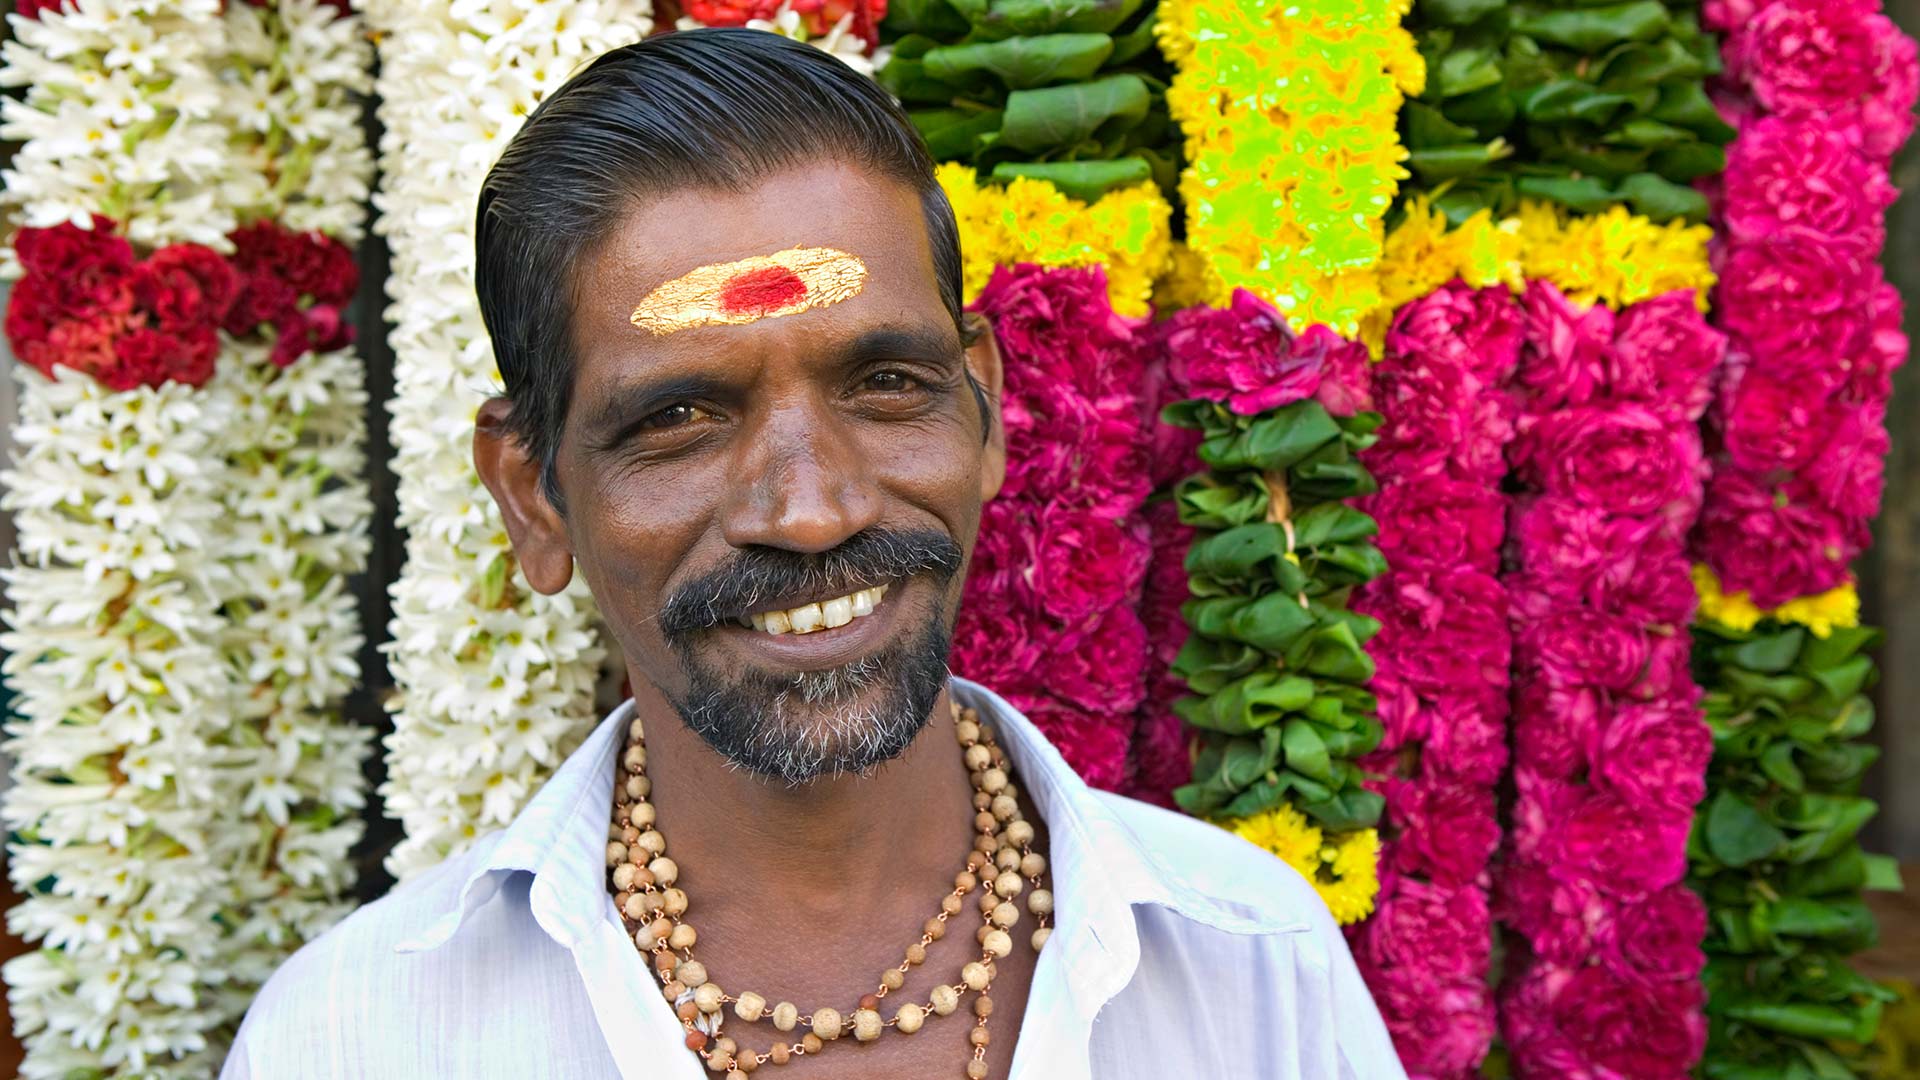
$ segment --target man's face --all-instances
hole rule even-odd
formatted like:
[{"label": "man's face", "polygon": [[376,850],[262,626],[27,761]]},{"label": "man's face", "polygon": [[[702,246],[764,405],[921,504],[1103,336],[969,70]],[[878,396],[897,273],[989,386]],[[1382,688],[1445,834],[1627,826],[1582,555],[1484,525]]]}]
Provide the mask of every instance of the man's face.
[{"label": "man's face", "polygon": [[[983,501],[996,493],[1005,468],[998,423],[989,442],[968,370],[998,399],[999,369],[990,338],[966,351],[940,297],[918,196],[909,186],[851,167],[823,162],[777,174],[746,193],[688,190],[646,200],[576,267],[572,397],[555,462],[566,518],[538,496],[538,467],[497,429],[498,404],[483,412],[475,456],[507,518],[520,561],[535,588],[557,591],[576,561],[639,683],[652,683],[717,751],[748,770],[794,782],[869,766],[900,753],[925,722],[945,681],[948,640]],[[795,313],[755,316],[806,304],[787,267],[791,264],[820,301]]]}]

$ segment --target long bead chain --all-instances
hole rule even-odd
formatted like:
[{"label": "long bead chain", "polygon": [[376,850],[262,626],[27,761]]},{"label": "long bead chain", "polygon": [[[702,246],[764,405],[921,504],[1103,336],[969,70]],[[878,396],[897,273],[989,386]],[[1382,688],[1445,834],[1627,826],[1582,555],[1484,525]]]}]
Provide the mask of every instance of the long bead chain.
[{"label": "long bead chain", "polygon": [[[1031,849],[1035,830],[1024,820],[1005,756],[974,710],[954,705],[954,727],[974,788],[974,843],[950,891],[898,966],[882,971],[876,991],[862,996],[848,1015],[827,1006],[805,1013],[786,1000],[769,1009],[765,996],[749,991],[733,996],[723,991],[692,953],[699,936],[685,917],[689,902],[651,805],[643,727],[635,718],[620,763],[606,857],[615,904],[638,949],[649,956],[664,993],[683,1025],[686,1046],[698,1054],[710,1070],[736,1080],[770,1062],[780,1066],[795,1057],[818,1053],[844,1035],[870,1043],[890,1028],[901,1034],[914,1034],[930,1019],[955,1014],[966,994],[975,993],[965,1077],[984,1080],[993,1000],[987,995],[997,974],[995,961],[1011,954],[1021,894],[1037,925],[1028,940],[1035,953],[1047,942],[1054,898],[1045,885],[1046,859]],[[880,1005],[890,993],[899,992],[976,890],[983,920],[975,935],[981,957],[962,966],[957,982],[935,984],[924,1003],[908,1001],[883,1020]],[[782,1035],[805,1028],[799,1041],[777,1041],[766,1051],[743,1050],[734,1039],[720,1034],[726,1005],[745,1023],[769,1021]]]}]

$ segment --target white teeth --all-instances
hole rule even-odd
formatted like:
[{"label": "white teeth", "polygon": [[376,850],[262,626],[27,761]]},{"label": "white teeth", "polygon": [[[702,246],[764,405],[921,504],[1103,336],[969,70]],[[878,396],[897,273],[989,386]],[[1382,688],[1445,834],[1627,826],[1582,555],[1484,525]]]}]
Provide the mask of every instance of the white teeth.
[{"label": "white teeth", "polygon": [[789,609],[754,613],[747,618],[753,629],[774,634],[792,633],[801,634],[843,626],[854,619],[871,614],[879,604],[887,589],[885,584],[826,601]]},{"label": "white teeth", "polygon": [[841,597],[828,601],[821,605],[825,625],[829,628],[836,628],[850,622],[853,617],[851,601],[849,597]]},{"label": "white teeth", "polygon": [[788,610],[792,631],[796,633],[806,633],[819,628],[823,621],[823,614],[819,604],[815,603]]}]

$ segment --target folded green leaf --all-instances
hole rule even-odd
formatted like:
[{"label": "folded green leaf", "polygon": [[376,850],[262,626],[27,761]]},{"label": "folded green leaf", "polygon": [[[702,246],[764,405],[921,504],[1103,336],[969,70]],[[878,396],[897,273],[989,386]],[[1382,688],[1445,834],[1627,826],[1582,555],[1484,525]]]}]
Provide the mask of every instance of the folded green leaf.
[{"label": "folded green leaf", "polygon": [[1008,96],[1000,141],[1014,150],[1038,154],[1074,147],[1106,128],[1123,127],[1139,122],[1147,113],[1151,98],[1146,83],[1137,75],[1121,74],[1070,85],[1016,91]]},{"label": "folded green leaf", "polygon": [[991,177],[1001,182],[1020,176],[1047,181],[1066,195],[1091,203],[1113,190],[1136,185],[1153,179],[1152,168],[1146,160],[1136,155],[1112,160],[1049,162],[1001,162],[994,167]]},{"label": "folded green leaf", "polygon": [[1542,7],[1531,4],[1516,4],[1509,7],[1512,33],[1589,54],[1621,41],[1651,41],[1667,31],[1670,21],[1668,9],[1656,0],[1630,0],[1630,2],[1594,7]]},{"label": "folded green leaf", "polygon": [[1786,845],[1787,837],[1781,830],[1770,823],[1751,805],[1732,792],[1721,789],[1712,799],[1706,814],[1704,839],[1708,850],[1719,862],[1727,866],[1744,866],[1773,855]]},{"label": "folded green leaf", "polygon": [[1099,33],[1066,33],[1012,38],[996,41],[946,46],[929,50],[921,60],[926,77],[958,85],[977,83],[988,77],[1016,90],[1087,79],[1101,68],[1113,51],[1113,42],[1107,35]]}]

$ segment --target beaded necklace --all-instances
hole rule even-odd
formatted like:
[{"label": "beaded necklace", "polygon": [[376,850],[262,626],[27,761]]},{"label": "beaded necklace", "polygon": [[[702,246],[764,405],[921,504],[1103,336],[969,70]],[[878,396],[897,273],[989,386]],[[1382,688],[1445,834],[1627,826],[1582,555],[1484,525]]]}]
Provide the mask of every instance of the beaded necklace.
[{"label": "beaded necklace", "polygon": [[[1023,817],[1004,753],[973,709],[954,705],[955,732],[973,785],[975,841],[953,886],[898,966],[882,971],[877,988],[845,1013],[824,1005],[806,1013],[787,1000],[768,1007],[768,998],[748,990],[734,996],[723,991],[692,952],[699,936],[685,918],[689,903],[651,805],[642,722],[634,719],[620,763],[606,855],[610,888],[628,933],[652,966],[686,1033],[684,1042],[715,1072],[736,1080],[768,1063],[781,1065],[796,1057],[820,1052],[847,1034],[859,1043],[873,1042],[889,1030],[911,1036],[929,1021],[956,1013],[966,993],[975,993],[970,1056],[963,1071],[968,1080],[985,1080],[995,961],[1010,955],[1021,912],[1014,901],[1023,893],[1037,926],[1028,939],[1036,954],[1046,943],[1054,898],[1043,882],[1047,861],[1031,848],[1035,830]],[[908,1001],[883,1020],[880,1005],[889,994],[903,990],[910,972],[925,962],[928,950],[977,889],[983,921],[976,933],[981,957],[962,966],[957,982],[934,984],[925,1003]],[[722,1030],[726,1005],[745,1024],[768,1022],[783,1035],[806,1028],[799,1041],[775,1041],[767,1051],[748,1051]]]}]

